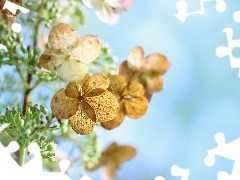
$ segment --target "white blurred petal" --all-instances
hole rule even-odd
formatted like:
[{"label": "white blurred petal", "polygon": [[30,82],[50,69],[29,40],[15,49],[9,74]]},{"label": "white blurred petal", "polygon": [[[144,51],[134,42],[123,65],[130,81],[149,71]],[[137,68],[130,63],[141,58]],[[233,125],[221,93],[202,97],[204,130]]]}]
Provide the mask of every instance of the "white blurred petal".
[{"label": "white blurred petal", "polygon": [[102,9],[103,5],[104,7],[105,2],[101,0],[82,0],[83,4],[87,6],[88,8],[92,8],[96,10],[98,10]]},{"label": "white blurred petal", "polygon": [[65,60],[67,61],[63,61],[61,65],[58,67],[56,71],[60,79],[61,79],[66,82],[73,82],[78,81],[82,79],[83,79],[87,72],[87,66],[84,64],[80,62],[72,60]]},{"label": "white blurred petal", "polygon": [[13,23],[11,27],[12,30],[17,33],[21,32],[22,29],[21,24],[17,23]]},{"label": "white blurred petal", "polygon": [[110,6],[114,8],[121,7],[123,6],[123,0],[105,0],[105,3],[109,4]]},{"label": "white blurred petal", "polygon": [[97,16],[102,22],[107,23],[112,25],[116,23],[118,19],[118,15],[113,13],[113,9],[108,5],[107,5],[103,6],[103,7],[101,11],[96,11],[96,14]]}]

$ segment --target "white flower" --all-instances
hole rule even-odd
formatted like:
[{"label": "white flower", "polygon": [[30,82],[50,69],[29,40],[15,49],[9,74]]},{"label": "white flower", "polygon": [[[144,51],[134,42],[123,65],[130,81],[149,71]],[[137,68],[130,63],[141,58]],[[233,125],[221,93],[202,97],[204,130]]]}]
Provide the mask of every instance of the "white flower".
[{"label": "white flower", "polygon": [[11,26],[11,28],[14,32],[18,33],[21,32],[22,29],[21,24],[17,23],[13,23]]},{"label": "white flower", "polygon": [[128,10],[132,4],[133,2],[133,0],[82,0],[82,1],[87,7],[95,9],[95,12],[97,16],[101,21],[105,23],[112,24],[112,25],[116,23],[118,19],[120,13],[121,13]]}]

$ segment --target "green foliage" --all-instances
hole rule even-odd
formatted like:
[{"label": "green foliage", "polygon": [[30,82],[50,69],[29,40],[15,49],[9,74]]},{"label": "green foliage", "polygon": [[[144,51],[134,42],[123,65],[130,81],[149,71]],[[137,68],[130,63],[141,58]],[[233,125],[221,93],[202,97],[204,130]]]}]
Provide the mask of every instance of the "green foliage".
[{"label": "green foliage", "polygon": [[27,148],[31,142],[36,142],[40,146],[41,150],[42,157],[51,160],[49,161],[54,161],[55,151],[54,153],[55,148],[55,144],[53,142],[49,141],[48,134],[50,132],[54,129],[58,128],[58,125],[53,123],[53,118],[49,118],[47,109],[42,106],[35,105],[27,104],[25,113],[22,112],[22,108],[20,104],[16,107],[11,108],[6,108],[5,114],[0,114],[0,124],[6,123],[10,125],[0,134],[0,139],[3,139],[3,143],[6,145],[11,141],[17,141],[20,146]]}]

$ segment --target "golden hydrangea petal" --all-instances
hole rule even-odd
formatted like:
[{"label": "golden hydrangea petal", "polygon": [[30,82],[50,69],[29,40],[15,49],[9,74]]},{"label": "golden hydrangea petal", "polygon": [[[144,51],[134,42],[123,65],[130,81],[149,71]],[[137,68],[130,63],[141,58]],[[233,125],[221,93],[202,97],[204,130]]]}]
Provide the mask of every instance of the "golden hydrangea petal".
[{"label": "golden hydrangea petal", "polygon": [[80,86],[76,83],[78,82],[71,82],[70,84],[69,82],[65,90],[65,94],[69,97],[73,98],[77,98],[81,95],[80,92],[80,88],[82,87],[78,87]]},{"label": "golden hydrangea petal", "polygon": [[119,167],[119,163],[118,165],[114,160],[115,159],[109,159],[106,163],[103,170],[103,176],[104,180],[113,180]]},{"label": "golden hydrangea petal", "polygon": [[101,93],[102,94],[98,96],[86,97],[84,98],[85,102],[86,102],[94,109],[96,116],[96,120],[99,122],[103,122],[111,120],[117,116],[118,110],[118,102],[114,95],[110,92],[106,90],[105,92]]},{"label": "golden hydrangea petal", "polygon": [[124,106],[123,105],[123,101],[120,101],[119,103],[119,107],[117,116],[112,120],[106,122],[102,122],[101,125],[103,127],[106,129],[110,130],[115,128],[119,126],[123,121],[125,116]]},{"label": "golden hydrangea petal", "polygon": [[116,162],[119,164],[129,160],[133,158],[136,154],[136,149],[134,147],[125,145],[123,146],[119,145],[118,146],[116,142],[114,142],[110,144],[105,151],[102,152],[101,157],[103,159],[115,159],[115,163]]},{"label": "golden hydrangea petal", "polygon": [[132,82],[127,86],[125,87],[122,94],[123,96],[127,96],[129,95],[133,97],[140,97],[144,95],[145,90],[142,84],[141,84],[137,82]]},{"label": "golden hydrangea petal", "polygon": [[116,151],[115,151],[113,155],[116,163],[120,164],[133,158],[136,154],[136,149],[134,147],[125,145],[126,146],[118,146]]},{"label": "golden hydrangea petal", "polygon": [[85,113],[82,110],[80,106],[79,109],[75,115],[70,118],[69,117],[69,122],[73,130],[77,133],[82,135],[86,135],[90,133],[93,129],[96,123],[91,120],[91,119],[87,117]]},{"label": "golden hydrangea petal", "polygon": [[88,118],[89,118],[93,121],[96,122],[96,115],[94,110],[88,103],[84,102],[82,102],[82,110]]},{"label": "golden hydrangea petal", "polygon": [[92,36],[86,36],[79,38],[79,39],[75,47],[71,53],[69,55],[71,60],[72,59],[76,59],[82,62],[83,63],[88,64],[94,61],[100,54],[101,50],[101,46],[99,41],[96,37]]},{"label": "golden hydrangea petal", "polygon": [[76,113],[78,109],[78,99],[74,99],[66,96],[64,87],[58,91],[56,92],[51,101],[51,105],[50,105],[54,116],[58,118],[59,119],[65,119],[69,118],[75,114],[77,114]]},{"label": "golden hydrangea petal", "polygon": [[144,59],[144,60],[142,64],[142,70],[144,71],[148,70],[153,71],[162,75],[163,74],[167,72],[170,67],[170,63],[167,59],[166,56],[165,56],[161,54],[153,54],[148,56]]},{"label": "golden hydrangea petal", "polygon": [[61,49],[63,50],[72,49],[72,45],[73,47],[77,41],[78,41],[79,37],[77,33],[73,28],[68,25],[63,23],[56,24],[58,25],[53,26],[49,34],[48,41],[51,47],[51,48],[56,49]]},{"label": "golden hydrangea petal", "polygon": [[99,96],[107,90],[104,89],[99,88],[95,89],[86,94],[84,97],[90,97]]},{"label": "golden hydrangea petal", "polygon": [[127,61],[128,65],[129,68],[135,70],[139,70],[141,68],[142,64],[142,60],[144,57],[144,50],[141,46],[137,46],[133,48],[129,54],[128,57]]},{"label": "golden hydrangea petal", "polygon": [[109,75],[108,77],[110,80],[110,84],[108,88],[108,90],[112,93],[117,97],[117,96],[121,96],[123,91],[124,87],[127,86],[127,82],[125,78],[119,75]]},{"label": "golden hydrangea petal", "polygon": [[127,61],[125,61],[121,63],[118,70],[118,74],[124,77],[129,84],[132,80],[132,79],[135,75],[137,71],[133,70],[128,67],[128,65]]},{"label": "golden hydrangea petal", "polygon": [[66,58],[66,54],[60,50],[52,50],[46,49],[48,50],[45,50],[43,54],[40,56],[39,63],[41,68],[46,71],[56,71],[56,68],[60,66]]},{"label": "golden hydrangea petal", "polygon": [[87,72],[87,68],[85,64],[72,60],[64,60],[61,65],[56,69],[57,75],[58,73],[59,78],[66,82],[75,82],[80,80],[84,78]]},{"label": "golden hydrangea petal", "polygon": [[101,155],[103,157],[101,158],[106,158],[111,155],[112,155],[113,152],[116,151],[116,150],[118,146],[116,142],[111,143],[104,151],[103,151]]},{"label": "golden hydrangea petal", "polygon": [[84,81],[82,88],[83,86],[83,94],[86,94],[91,91],[95,89],[107,89],[109,87],[110,81],[108,77],[102,74],[96,74],[92,76],[91,76],[85,80],[85,83]]},{"label": "golden hydrangea petal", "polygon": [[146,114],[148,107],[148,100],[144,97],[140,97],[136,98],[124,99],[124,103],[126,115],[127,115],[131,118],[136,119],[141,117]]},{"label": "golden hydrangea petal", "polygon": [[158,74],[154,73],[152,73],[145,75],[146,74],[142,74],[139,79],[139,82],[145,87],[146,91],[154,92],[159,91],[161,91],[163,89],[163,85],[164,81],[162,77]]},{"label": "golden hydrangea petal", "polygon": [[105,175],[104,179],[112,179],[114,176],[119,167],[120,164],[133,158],[136,154],[136,150],[134,147],[128,146],[121,146],[117,145],[114,141],[102,154],[100,158],[105,160],[104,166],[105,165],[104,175]]}]

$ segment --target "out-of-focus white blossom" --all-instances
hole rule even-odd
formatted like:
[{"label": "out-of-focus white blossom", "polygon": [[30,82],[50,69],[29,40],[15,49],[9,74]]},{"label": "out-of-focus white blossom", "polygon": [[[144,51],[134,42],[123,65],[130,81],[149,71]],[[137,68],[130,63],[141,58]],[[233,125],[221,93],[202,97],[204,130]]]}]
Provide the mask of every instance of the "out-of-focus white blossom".
[{"label": "out-of-focus white blossom", "polygon": [[11,26],[11,28],[14,32],[18,33],[21,32],[22,28],[21,24],[17,23],[13,23]]},{"label": "out-of-focus white blossom", "polygon": [[107,23],[112,25],[116,23],[119,17],[119,14],[128,10],[131,6],[133,2],[133,0],[83,0],[83,2],[87,7],[95,9],[95,12],[97,16],[102,22]]}]

